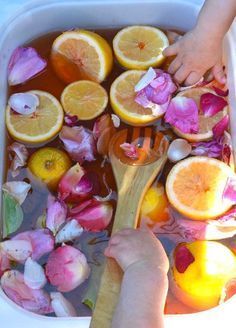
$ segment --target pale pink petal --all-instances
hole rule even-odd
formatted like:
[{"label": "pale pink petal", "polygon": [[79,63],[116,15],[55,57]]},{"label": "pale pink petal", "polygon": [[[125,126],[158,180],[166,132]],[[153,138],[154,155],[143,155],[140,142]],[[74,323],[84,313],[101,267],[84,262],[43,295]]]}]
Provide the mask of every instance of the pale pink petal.
[{"label": "pale pink petal", "polygon": [[44,270],[41,265],[34,261],[29,257],[26,261],[25,263],[24,272],[24,281],[27,286],[32,289],[40,289],[44,287],[47,282],[46,276],[45,275]]},{"label": "pale pink petal", "polygon": [[65,122],[67,126],[72,127],[78,125],[78,117],[76,115],[72,116],[67,114],[64,117],[64,122]]},{"label": "pale pink petal", "polygon": [[8,79],[9,85],[17,85],[25,82],[44,70],[47,65],[47,62],[41,58],[35,49],[31,47],[17,47],[11,57],[8,67]]},{"label": "pale pink petal", "polygon": [[32,93],[26,92],[28,93],[16,93],[10,96],[8,103],[11,109],[15,111],[17,113],[23,115],[30,115],[34,113],[39,105],[39,98],[35,95]]},{"label": "pale pink petal", "polygon": [[222,146],[218,141],[214,140],[207,142],[200,142],[192,144],[193,149],[191,153],[192,155],[201,156],[206,156],[214,158],[218,158],[221,156],[223,147]]},{"label": "pale pink petal", "polygon": [[214,138],[220,138],[228,128],[229,126],[229,115],[225,115],[213,128],[212,130],[213,132]]},{"label": "pale pink petal", "polygon": [[215,115],[219,112],[223,110],[228,104],[226,100],[223,98],[213,94],[214,93],[207,93],[202,95],[201,94],[200,102],[200,106],[203,113],[205,117],[211,117]]},{"label": "pale pink petal", "polygon": [[167,155],[169,160],[172,162],[177,162],[186,157],[191,153],[192,148],[190,144],[184,139],[175,139],[170,145],[168,149]]},{"label": "pale pink petal", "polygon": [[66,245],[58,248],[52,252],[49,256],[48,261],[46,265],[46,275],[49,280],[51,284],[57,287],[58,291],[65,292],[71,291],[77,287],[85,281],[88,277],[90,273],[90,269],[87,262],[85,255],[77,249],[71,246]]},{"label": "pale pink petal", "polygon": [[67,213],[67,208],[66,204],[62,201],[57,199],[53,196],[49,194],[48,199],[47,210],[46,223],[46,227],[50,230],[51,230],[54,235],[57,233],[61,225],[66,221]]},{"label": "pale pink petal", "polygon": [[30,189],[31,189],[31,185],[23,181],[10,181],[12,182],[7,182],[2,186],[2,190],[7,192],[8,193],[18,201],[20,205],[23,203],[27,196]]},{"label": "pale pink petal", "polygon": [[68,221],[64,227],[58,232],[55,238],[55,242],[58,243],[63,243],[74,240],[75,239],[79,237],[80,237],[84,230],[81,226],[76,220],[72,219],[73,220]]},{"label": "pale pink petal", "polygon": [[14,302],[23,308],[32,312],[39,314],[47,314],[53,312],[53,310],[50,304],[50,297],[45,291],[41,290],[34,290],[28,287],[24,282],[24,278],[23,274],[16,270],[12,270],[4,273],[1,279],[1,286],[6,295]]},{"label": "pale pink petal", "polygon": [[223,193],[223,199],[229,200],[232,204],[236,204],[236,176],[235,176],[227,178],[227,182]]},{"label": "pale pink petal", "polygon": [[20,172],[20,168],[25,166],[26,165],[29,154],[27,149],[24,145],[17,142],[13,142],[8,148],[10,155],[11,164],[10,169],[13,177],[16,177]]},{"label": "pale pink petal", "polygon": [[31,256],[33,251],[32,246],[30,242],[25,240],[17,240],[11,239],[13,240],[8,240],[1,243],[0,246],[1,250],[9,259],[18,262],[23,263],[25,262],[27,258]]},{"label": "pale pink petal", "polygon": [[121,122],[120,118],[116,115],[115,114],[111,114],[111,118],[114,126],[115,128],[119,128],[121,123]]},{"label": "pale pink petal", "polygon": [[52,292],[51,291],[50,296],[52,300],[51,304],[54,311],[57,317],[76,317],[77,315],[77,313],[75,309],[71,303],[64,297],[62,293],[56,292]]},{"label": "pale pink petal", "polygon": [[190,98],[177,96],[171,100],[166,112],[165,117],[165,121],[180,130],[181,132],[186,133],[197,133],[199,129],[199,122],[198,109],[197,105],[194,100]]},{"label": "pale pink petal", "polygon": [[147,71],[142,77],[139,82],[135,85],[135,89],[134,90],[135,92],[139,92],[140,91],[146,87],[156,78],[156,73],[155,71],[151,66]]},{"label": "pale pink petal", "polygon": [[124,152],[125,156],[133,160],[135,160],[139,158],[138,151],[138,149],[136,145],[129,143],[124,143],[120,145],[120,147]]},{"label": "pale pink petal", "polygon": [[63,143],[66,150],[70,155],[73,160],[77,161],[81,164],[85,161],[94,161],[95,159],[95,154],[96,150],[95,141],[93,137],[93,135],[91,131],[81,126],[77,126],[73,127],[64,126],[61,131],[59,136]]},{"label": "pale pink petal", "polygon": [[81,226],[85,229],[89,231],[96,232],[104,230],[110,223],[112,218],[113,213],[113,209],[111,205],[107,202],[100,202],[95,199],[91,199],[89,200],[84,202],[77,206],[70,209],[70,217],[78,221]]},{"label": "pale pink petal", "polygon": [[6,254],[1,249],[0,247],[0,278],[5,271],[10,269],[11,268],[10,261]]},{"label": "pale pink petal", "polygon": [[52,235],[48,229],[38,229],[36,230],[26,231],[18,234],[11,239],[16,240],[24,240],[30,242],[32,246],[32,254],[31,256],[33,260],[37,260],[43,256],[44,255],[50,252],[54,249],[54,239]]}]

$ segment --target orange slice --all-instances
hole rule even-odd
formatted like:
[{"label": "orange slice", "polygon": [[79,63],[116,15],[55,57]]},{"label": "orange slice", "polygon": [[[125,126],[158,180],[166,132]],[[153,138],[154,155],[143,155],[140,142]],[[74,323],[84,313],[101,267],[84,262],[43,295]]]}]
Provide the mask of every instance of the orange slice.
[{"label": "orange slice", "polygon": [[114,81],[111,87],[110,92],[110,99],[111,105],[115,113],[126,123],[135,126],[140,126],[149,124],[158,120],[163,113],[159,116],[155,116],[152,114],[152,110],[148,108],[144,108],[135,102],[136,94],[134,90],[136,85],[139,81],[145,72],[146,71],[135,70],[131,70],[123,73]]},{"label": "orange slice", "polygon": [[234,175],[233,170],[226,164],[216,159],[205,157],[196,156],[181,161],[172,168],[167,178],[166,185],[166,192],[170,203],[181,213],[187,217],[197,220],[205,220],[218,217],[229,210],[232,205],[230,201],[222,199],[224,189],[228,178]]},{"label": "orange slice", "polygon": [[126,28],[125,28],[118,32],[113,41],[113,46],[114,52],[119,63],[126,68],[131,69],[146,69],[152,66],[156,67],[161,65],[164,60],[164,56],[162,55],[162,51],[170,44],[167,37],[162,31],[157,28],[149,26],[131,26]]},{"label": "orange slice", "polygon": [[64,82],[69,83],[79,80],[90,80],[101,83],[106,78],[112,69],[113,61],[112,49],[111,48],[105,39],[96,33],[84,30],[77,30],[73,31],[68,31],[57,37],[52,46],[51,57],[52,64],[56,73]]},{"label": "orange slice", "polygon": [[61,96],[61,102],[66,113],[70,115],[76,115],[79,120],[90,120],[95,118],[101,114],[105,109],[108,103],[108,96],[106,90],[96,82],[88,81],[77,81],[67,86],[64,90]]},{"label": "orange slice", "polygon": [[226,106],[223,110],[219,112],[215,115],[211,117],[206,117],[202,114],[200,112],[200,98],[202,94],[209,93],[215,94],[215,93],[212,89],[203,87],[195,87],[197,88],[188,89],[177,94],[177,96],[182,96],[194,99],[199,109],[199,132],[196,134],[187,134],[182,132],[178,129],[177,128],[173,128],[174,132],[179,136],[188,140],[192,142],[197,142],[211,139],[213,136],[212,128],[227,114],[228,110],[228,106]]}]

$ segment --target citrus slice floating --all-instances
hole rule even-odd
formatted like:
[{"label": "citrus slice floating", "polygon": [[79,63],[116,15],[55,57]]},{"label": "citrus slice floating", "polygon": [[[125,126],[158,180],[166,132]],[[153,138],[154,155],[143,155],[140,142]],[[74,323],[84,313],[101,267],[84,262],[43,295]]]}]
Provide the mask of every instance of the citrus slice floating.
[{"label": "citrus slice floating", "polygon": [[146,71],[135,70],[131,70],[123,73],[114,81],[111,87],[110,92],[110,99],[111,105],[115,113],[126,123],[135,126],[140,126],[149,124],[158,120],[163,113],[159,116],[153,116],[151,109],[142,107],[137,103],[135,101],[136,94],[134,90],[136,85],[139,81],[145,72]]},{"label": "citrus slice floating", "polygon": [[126,68],[131,69],[146,69],[152,66],[156,67],[161,65],[164,60],[164,55],[163,57],[162,52],[169,44],[167,36],[159,29],[154,27],[148,26],[132,26],[123,29],[118,32],[113,41],[113,46],[114,52],[119,63]]},{"label": "citrus slice floating", "polygon": [[106,78],[112,69],[113,61],[112,49],[104,38],[94,32],[83,30],[76,30],[74,31],[68,31],[57,37],[52,46],[51,57],[52,64],[56,73],[64,82],[69,83],[79,80],[90,80],[101,83]]},{"label": "citrus slice floating", "polygon": [[172,168],[167,178],[166,185],[166,192],[170,203],[181,213],[187,217],[197,220],[205,220],[218,217],[229,210],[232,204],[229,200],[223,200],[223,192],[228,178],[234,175],[233,170],[223,162],[216,159],[206,157],[196,156],[181,161]]},{"label": "citrus slice floating", "polygon": [[77,81],[67,86],[64,90],[61,96],[61,102],[66,113],[72,116],[76,115],[79,120],[90,120],[100,115],[105,109],[108,103],[108,96],[106,90],[96,82],[88,81]]},{"label": "citrus slice floating", "polygon": [[60,180],[64,174],[68,171],[72,164],[71,160],[68,155],[64,151],[51,147],[44,147],[37,151],[32,154],[28,162],[28,167],[31,172],[42,182],[46,184],[51,189],[55,190]]},{"label": "citrus slice floating", "polygon": [[29,92],[35,95],[39,98],[39,105],[34,113],[30,115],[20,115],[11,110],[10,106],[7,106],[6,111],[6,122],[7,128],[10,134],[15,140],[28,144],[33,145],[37,145],[42,144],[48,142],[54,138],[58,134],[62,127],[63,123],[64,115],[62,107],[58,100],[52,95],[46,92],[37,90],[29,91]]},{"label": "citrus slice floating", "polygon": [[211,139],[213,136],[212,128],[227,114],[228,110],[228,106],[226,106],[223,110],[219,112],[215,115],[211,117],[205,117],[200,111],[200,99],[202,94],[209,93],[216,94],[212,89],[208,88],[200,87],[195,87],[197,88],[188,89],[177,94],[177,96],[183,96],[185,97],[194,99],[199,109],[199,132],[196,134],[187,134],[182,132],[178,129],[177,128],[173,128],[174,132],[179,136],[188,140],[192,142],[197,142]]}]

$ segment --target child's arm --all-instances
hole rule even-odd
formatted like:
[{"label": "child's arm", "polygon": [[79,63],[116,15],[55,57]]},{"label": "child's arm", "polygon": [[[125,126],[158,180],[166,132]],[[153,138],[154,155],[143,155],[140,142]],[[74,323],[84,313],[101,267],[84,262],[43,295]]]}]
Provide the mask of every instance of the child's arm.
[{"label": "child's arm", "polygon": [[164,56],[171,56],[176,55],[176,57],[171,64],[169,68],[169,72],[175,75],[175,79],[180,83],[184,81],[187,84],[193,84],[199,81],[206,71],[212,68],[212,72],[215,78],[221,83],[226,83],[222,65],[222,43],[224,36],[228,30],[236,14],[236,0],[206,0],[206,1],[199,15],[195,28],[184,36],[174,44],[164,50]]},{"label": "child's arm", "polygon": [[147,230],[141,230],[125,229],[112,237],[105,252],[106,256],[115,258],[118,263],[124,271],[124,275],[122,283],[120,297],[113,319],[112,328],[163,328],[163,323],[164,308],[168,287],[168,282],[167,273],[169,266],[168,260],[164,250],[161,244],[153,234]]}]

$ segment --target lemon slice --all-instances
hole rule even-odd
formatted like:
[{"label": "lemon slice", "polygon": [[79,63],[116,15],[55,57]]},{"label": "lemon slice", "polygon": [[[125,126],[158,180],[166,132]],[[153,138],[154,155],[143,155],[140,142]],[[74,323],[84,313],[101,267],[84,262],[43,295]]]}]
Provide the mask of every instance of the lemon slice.
[{"label": "lemon slice", "polygon": [[159,117],[163,115],[163,113],[159,116],[153,116],[151,109],[142,107],[137,103],[135,101],[136,94],[134,90],[135,86],[141,78],[145,71],[135,70],[131,70],[123,73],[114,81],[111,87],[110,92],[110,99],[111,105],[114,111],[125,123],[135,126],[140,126],[149,124],[159,119]]},{"label": "lemon slice", "polygon": [[226,185],[228,178],[233,176],[234,174],[233,170],[227,165],[221,161],[216,159],[206,157],[196,156],[181,161],[172,168],[167,178],[166,185],[166,192],[170,203],[181,213],[187,217],[197,220],[205,220],[218,217],[231,208],[232,204],[231,202],[222,198],[224,189]]},{"label": "lemon slice", "polygon": [[108,96],[106,90],[96,82],[88,81],[77,81],[67,86],[64,90],[61,96],[61,101],[64,109],[67,114],[72,115],[76,115],[79,120],[90,120],[95,118],[101,114],[105,109],[108,103]]},{"label": "lemon slice", "polygon": [[164,56],[162,55],[162,51],[170,44],[167,37],[162,31],[157,28],[148,26],[131,26],[126,28],[125,28],[118,32],[113,41],[113,46],[114,52],[119,63],[126,68],[131,69],[141,69],[141,70],[149,68],[151,66],[160,66],[164,60]]},{"label": "lemon slice", "polygon": [[90,80],[101,83],[106,78],[112,69],[113,61],[112,49],[104,38],[94,32],[83,30],[77,30],[75,31],[67,31],[56,38],[52,46],[51,57],[52,64],[56,73],[64,82],[69,83],[79,80]]},{"label": "lemon slice", "polygon": [[64,115],[62,107],[58,100],[52,95],[46,92],[37,90],[29,91],[29,92],[35,95],[39,98],[39,105],[34,113],[30,115],[20,115],[11,110],[10,106],[7,106],[6,111],[6,122],[7,128],[10,134],[15,140],[28,144],[36,145],[48,142],[54,138],[58,134],[62,127],[63,123]]}]

